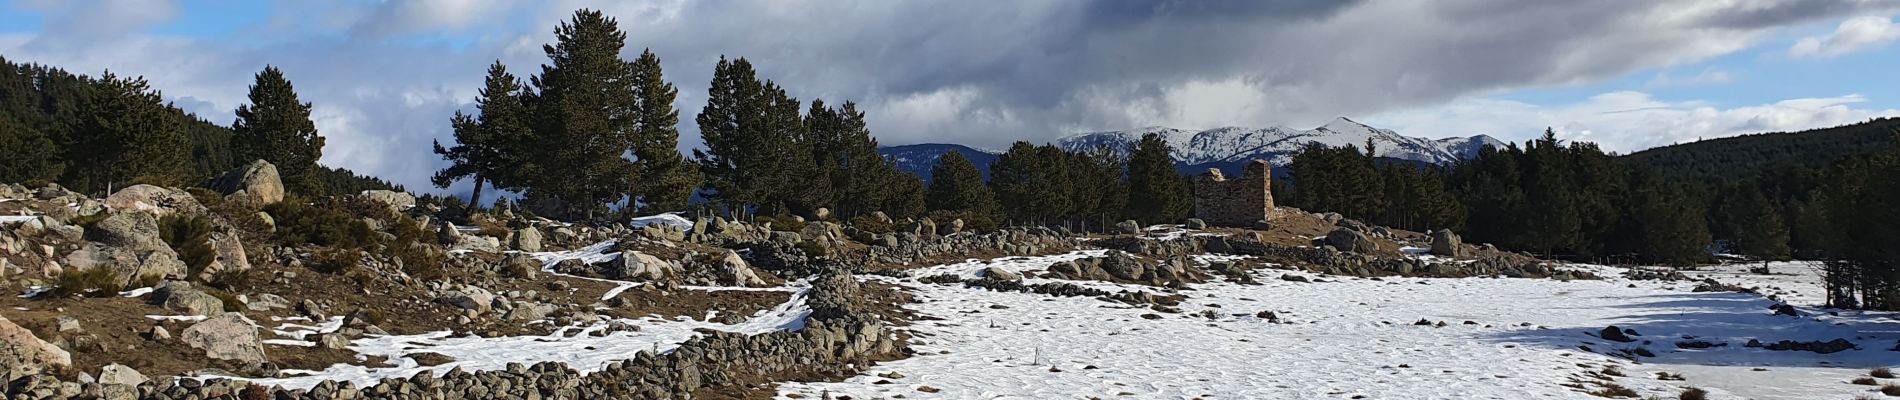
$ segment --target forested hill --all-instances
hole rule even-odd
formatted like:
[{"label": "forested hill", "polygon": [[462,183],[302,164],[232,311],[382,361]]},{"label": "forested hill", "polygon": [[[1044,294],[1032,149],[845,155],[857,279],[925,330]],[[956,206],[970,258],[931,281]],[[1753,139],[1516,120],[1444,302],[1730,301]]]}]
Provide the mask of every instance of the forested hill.
[{"label": "forested hill", "polygon": [[[52,66],[15,63],[0,56],[0,152],[0,183],[57,182],[68,188],[94,194],[133,183],[150,183],[180,186],[197,185],[248,160],[238,160],[232,128],[208,121],[165,102],[160,92],[141,77],[120,76],[109,73],[98,76],[77,75]],[[359,175],[348,170],[318,165],[311,169],[311,182],[317,189],[340,194],[369,189],[389,189],[394,186],[379,179]]]},{"label": "forested hill", "polygon": [[1854,124],[1796,132],[1778,132],[1744,135],[1654,148],[1627,155],[1622,159],[1633,166],[1644,167],[1663,174],[1681,177],[1731,179],[1747,177],[1775,167],[1794,166],[1809,169],[1823,169],[1848,156],[1871,152],[1893,142],[1900,129],[1900,118],[1880,118]]}]

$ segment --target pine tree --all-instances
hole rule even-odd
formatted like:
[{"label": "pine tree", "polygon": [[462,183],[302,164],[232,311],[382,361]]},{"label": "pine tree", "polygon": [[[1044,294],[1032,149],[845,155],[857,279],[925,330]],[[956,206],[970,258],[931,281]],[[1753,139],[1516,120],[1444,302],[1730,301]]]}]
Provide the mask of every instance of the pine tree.
[{"label": "pine tree", "polygon": [[1771,204],[1758,188],[1750,184],[1734,186],[1718,205],[1713,213],[1721,236],[1731,239],[1741,254],[1771,260],[1786,260],[1791,254],[1789,232],[1779,210]]},{"label": "pine tree", "polygon": [[311,103],[301,102],[290,81],[275,66],[268,66],[255,76],[255,82],[249,89],[249,105],[240,105],[236,112],[236,119],[232,126],[233,134],[232,145],[238,161],[246,164],[252,160],[262,159],[275,165],[287,189],[307,194],[324,193],[314,176],[325,142],[310,119]]},{"label": "pine tree", "polygon": [[684,156],[677,150],[679,114],[673,105],[679,91],[672,85],[665,82],[659,58],[648,50],[633,62],[634,95],[637,103],[633,153],[635,157],[635,169],[642,174],[635,184],[634,194],[644,205],[641,212],[649,213],[678,210],[686,208],[694,191],[701,183],[699,171],[685,160]]},{"label": "pine tree", "polygon": [[550,62],[530,81],[538,92],[530,102],[537,118],[534,128],[537,145],[545,150],[541,157],[543,171],[562,174],[559,179],[540,179],[533,188],[561,201],[568,212],[591,220],[611,203],[622,201],[631,186],[630,179],[639,173],[632,162],[622,156],[635,145],[636,100],[632,67],[618,56],[625,43],[625,33],[619,30],[616,21],[595,10],[582,9],[556,28],[556,44],[543,46]]},{"label": "pine tree", "polygon": [[472,178],[474,185],[469,204],[479,207],[485,184],[491,184],[497,189],[519,188],[522,164],[532,158],[525,142],[533,134],[528,125],[526,108],[522,101],[524,88],[520,80],[506,70],[505,66],[498,61],[490,66],[484,85],[476,104],[480,117],[466,115],[458,111],[451,121],[457,145],[446,148],[439,143],[434,143],[434,152],[452,163],[431,178],[432,183],[444,189],[457,180]]},{"label": "pine tree", "polygon": [[831,196],[821,202],[834,206],[833,213],[848,217],[877,210],[892,193],[887,185],[898,174],[904,174],[888,162],[877,151],[878,143],[868,130],[864,112],[859,110],[854,102],[847,101],[840,107],[827,107],[822,101],[813,100],[806,118],[817,175],[828,182],[832,190]]},{"label": "pine tree", "polygon": [[1028,142],[1018,141],[992,163],[990,185],[1007,217],[1018,221],[1027,222],[1037,221],[1041,216],[1036,206],[1038,199],[1038,191],[1047,190],[1039,176],[1042,169],[1036,153],[1036,147]]},{"label": "pine tree", "polygon": [[751,64],[744,59],[728,60],[722,58],[716,66],[706,105],[695,119],[700,126],[705,149],[694,149],[695,160],[705,177],[710,199],[734,208],[757,207],[764,213],[808,212],[825,205],[832,193],[829,179],[811,179],[818,175],[817,164],[813,160],[813,141],[800,114],[800,103],[775,83],[758,80]]},{"label": "pine tree", "polygon": [[1143,223],[1172,223],[1186,218],[1193,211],[1192,196],[1186,180],[1176,170],[1170,154],[1172,149],[1160,135],[1151,133],[1144,136],[1130,152],[1127,170],[1128,180],[1128,215]]},{"label": "pine tree", "polygon": [[932,170],[926,198],[927,207],[931,210],[972,213],[989,216],[995,215],[999,209],[994,194],[986,185],[979,170],[959,152],[951,151],[940,156]]},{"label": "pine tree", "polygon": [[58,179],[64,169],[64,165],[57,157],[58,151],[52,140],[43,133],[22,125],[3,115],[0,115],[0,148],[8,149],[6,157],[0,157],[0,182],[11,182],[50,181]]},{"label": "pine tree", "polygon": [[73,181],[88,190],[98,191],[140,183],[179,187],[190,177],[189,142],[175,110],[163,104],[161,95],[150,88],[143,78],[122,78],[108,72],[98,79],[81,107],[80,115],[84,116],[75,133],[76,144],[68,149],[79,168],[69,171],[78,174]]}]

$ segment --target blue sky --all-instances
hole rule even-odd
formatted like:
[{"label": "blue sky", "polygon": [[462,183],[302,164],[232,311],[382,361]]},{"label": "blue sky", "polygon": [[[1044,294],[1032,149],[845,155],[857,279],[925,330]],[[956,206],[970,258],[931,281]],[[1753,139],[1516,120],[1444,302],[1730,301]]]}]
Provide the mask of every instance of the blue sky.
[{"label": "blue sky", "polygon": [[88,74],[143,75],[177,104],[215,122],[228,123],[254,73],[267,64],[283,68],[315,110],[313,117],[329,143],[323,162],[385,177],[418,189],[442,162],[427,152],[430,140],[449,140],[448,117],[456,110],[468,110],[486,65],[499,60],[524,77],[538,68],[553,27],[578,8],[597,7],[618,19],[629,40],[626,55],[652,48],[681,92],[682,148],[699,144],[691,117],[700,107],[712,64],[721,56],[744,57],[803,100],[858,101],[884,144],[953,142],[998,149],[1015,140],[1046,141],[1071,133],[1160,125],[1187,129],[1229,126],[1311,128],[1340,115],[1412,136],[1441,137],[1486,134],[1518,142],[1553,126],[1565,138],[1595,141],[1616,152],[1766,130],[1798,130],[1900,114],[1900,80],[1888,76],[1900,62],[1899,0],[1659,0],[1646,2],[1506,0],[1318,0],[1175,2],[774,0],[746,1],[645,0],[603,3],[566,0],[523,2],[461,0],[343,1],[0,0],[0,55],[10,60],[45,63]]}]

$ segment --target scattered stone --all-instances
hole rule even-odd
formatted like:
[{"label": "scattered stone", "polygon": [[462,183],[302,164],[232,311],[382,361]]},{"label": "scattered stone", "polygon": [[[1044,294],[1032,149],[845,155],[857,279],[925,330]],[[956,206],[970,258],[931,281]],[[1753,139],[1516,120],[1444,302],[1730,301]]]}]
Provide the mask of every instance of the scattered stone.
[{"label": "scattered stone", "polygon": [[1432,254],[1456,258],[1465,256],[1464,251],[1464,246],[1461,238],[1449,229],[1442,229],[1432,232],[1430,250]]},{"label": "scattered stone", "polygon": [[1345,252],[1368,253],[1379,251],[1379,245],[1364,233],[1349,229],[1341,228],[1333,231],[1326,236],[1326,242],[1333,247]]},{"label": "scattered stone", "polygon": [[214,359],[250,362],[260,362],[267,361],[262,343],[253,325],[239,313],[226,313],[195,324],[185,329],[180,336],[180,340],[191,346],[205,351],[206,356]]},{"label": "scattered stone", "polygon": [[1115,225],[1118,232],[1124,234],[1140,234],[1142,231],[1141,225],[1137,222],[1133,220],[1125,220]]},{"label": "scattered stone", "polygon": [[32,332],[0,316],[0,343],[5,343],[0,348],[0,368],[4,368],[4,372],[16,376],[36,374],[50,367],[63,367],[71,365],[71,354],[53,344],[37,338]]},{"label": "scattered stone", "polygon": [[1613,325],[1602,329],[1599,333],[1599,337],[1605,340],[1620,342],[1634,342],[1636,339],[1631,338],[1624,330]]},{"label": "scattered stone", "polygon": [[97,383],[108,385],[128,385],[135,386],[147,382],[148,378],[141,373],[130,367],[115,363],[103,366],[97,378]]},{"label": "scattered stone", "polygon": [[1207,229],[1207,223],[1203,220],[1199,218],[1190,218],[1185,221],[1184,228],[1192,230],[1203,230]]},{"label": "scattered stone", "polygon": [[510,244],[514,249],[525,252],[538,252],[542,251],[542,246],[543,236],[539,230],[531,226],[515,231]]},{"label": "scattered stone", "polygon": [[1821,354],[1828,354],[1847,350],[1856,349],[1858,346],[1844,339],[1837,338],[1833,340],[1824,342],[1820,341],[1797,342],[1788,340],[1782,340],[1775,343],[1767,344],[1764,348],[1768,350],[1779,351],[1809,351]]}]

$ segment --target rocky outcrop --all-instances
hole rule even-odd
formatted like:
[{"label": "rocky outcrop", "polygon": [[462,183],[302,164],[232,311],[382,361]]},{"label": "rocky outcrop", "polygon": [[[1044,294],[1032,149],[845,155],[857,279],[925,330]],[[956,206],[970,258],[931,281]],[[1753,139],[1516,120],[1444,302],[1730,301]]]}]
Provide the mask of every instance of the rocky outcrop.
[{"label": "rocky outcrop", "polygon": [[516,231],[513,233],[510,245],[516,250],[527,252],[538,252],[542,251],[542,246],[543,236],[539,230],[533,227],[527,227]]},{"label": "rocky outcrop", "polygon": [[216,256],[213,262],[205,268],[204,273],[208,275],[226,271],[245,271],[251,269],[245,250],[236,231],[227,230],[227,231],[213,233],[209,239]]},{"label": "rocky outcrop", "polygon": [[192,196],[185,191],[143,184],[123,188],[105,198],[105,206],[116,211],[134,211],[150,213],[161,216],[176,213],[182,213],[186,215],[204,215],[207,209]]},{"label": "rocky outcrop", "polygon": [[277,169],[272,163],[259,159],[226,173],[213,181],[209,187],[225,195],[227,200],[244,202],[257,205],[269,205],[283,200],[286,192]]},{"label": "rocky outcrop", "polygon": [[416,200],[414,196],[408,193],[388,190],[367,190],[360,193],[361,197],[387,205],[393,210],[400,211],[414,207],[416,204]]},{"label": "rocky outcrop", "polygon": [[177,258],[177,253],[160,239],[157,218],[152,214],[140,212],[125,212],[113,214],[98,222],[85,232],[85,238],[91,242],[66,257],[67,266],[84,270],[94,268],[111,268],[119,285],[131,285],[147,277],[182,277],[185,271],[185,264]]},{"label": "rocky outcrop", "polygon": [[723,284],[747,287],[763,287],[768,285],[749,264],[735,251],[727,250],[720,257],[717,267]]},{"label": "rocky outcrop", "polygon": [[187,345],[204,351],[206,356],[215,359],[240,361],[253,363],[266,361],[264,347],[254,326],[240,314],[233,312],[210,318],[188,327],[180,333],[179,339]]},{"label": "rocky outcrop", "polygon": [[222,314],[224,310],[224,302],[217,297],[194,288],[191,284],[180,281],[167,281],[160,284],[153,292],[150,299],[151,304],[159,305],[171,312],[186,315],[212,316]]},{"label": "rocky outcrop", "polygon": [[71,365],[71,357],[69,353],[55,345],[38,338],[30,331],[0,316],[0,367],[14,376],[37,374],[49,367]]},{"label": "rocky outcrop", "polygon": [[1107,255],[1057,263],[1047,268],[1051,276],[1065,279],[1092,280],[1126,283],[1133,283],[1157,286],[1177,286],[1189,283],[1205,282],[1207,278],[1206,274],[1183,259],[1176,259],[1160,262],[1138,258],[1124,252],[1111,250]]}]

